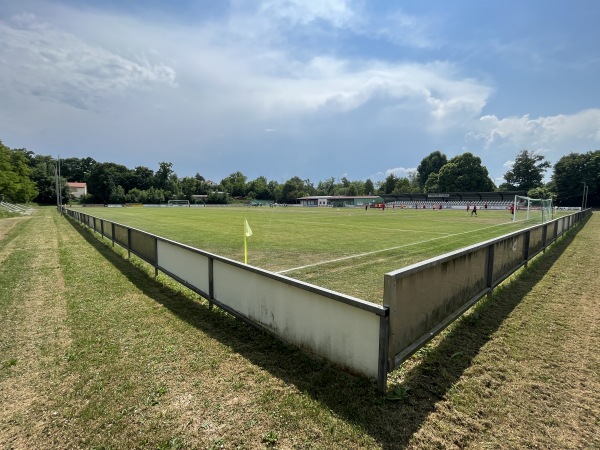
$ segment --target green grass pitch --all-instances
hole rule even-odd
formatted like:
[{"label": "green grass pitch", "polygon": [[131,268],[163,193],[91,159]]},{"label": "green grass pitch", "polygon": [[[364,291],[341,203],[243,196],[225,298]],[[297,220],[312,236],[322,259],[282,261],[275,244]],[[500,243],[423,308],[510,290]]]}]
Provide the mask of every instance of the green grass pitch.
[{"label": "green grass pitch", "polygon": [[384,273],[448,252],[509,233],[530,224],[512,223],[509,211],[479,211],[476,217],[463,210],[431,210],[389,209],[384,210],[356,208],[240,207],[172,208],[78,208],[81,212],[133,227],[238,261],[244,260],[244,219],[247,219],[253,233],[247,240],[248,250],[248,264],[376,303],[382,303]]}]

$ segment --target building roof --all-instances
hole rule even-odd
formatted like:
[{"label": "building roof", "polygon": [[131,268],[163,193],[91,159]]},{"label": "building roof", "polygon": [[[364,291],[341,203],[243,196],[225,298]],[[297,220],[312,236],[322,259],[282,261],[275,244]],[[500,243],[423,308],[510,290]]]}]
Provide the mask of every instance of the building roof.
[{"label": "building roof", "polygon": [[69,187],[78,188],[83,188],[87,187],[87,183],[81,182],[67,182],[67,184]]},{"label": "building roof", "polygon": [[366,195],[362,196],[311,196],[301,197],[297,199],[300,200],[308,200],[323,199],[333,200],[356,199],[376,199],[381,197],[379,196]]},{"label": "building roof", "polygon": [[387,202],[394,201],[481,201],[504,201],[514,199],[515,194],[516,195],[526,196],[526,191],[496,191],[494,192],[461,192],[439,193],[413,193],[391,194],[381,194],[381,197],[385,199]]}]

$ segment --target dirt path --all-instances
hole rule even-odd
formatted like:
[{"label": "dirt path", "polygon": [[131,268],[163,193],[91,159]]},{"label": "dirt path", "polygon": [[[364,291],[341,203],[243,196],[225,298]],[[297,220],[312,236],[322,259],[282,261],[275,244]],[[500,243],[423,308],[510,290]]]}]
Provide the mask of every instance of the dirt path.
[{"label": "dirt path", "polygon": [[37,214],[18,224],[21,228],[15,238],[0,251],[0,257],[4,260],[0,274],[0,282],[6,290],[11,290],[12,301],[2,311],[0,335],[3,343],[1,350],[2,369],[0,375],[0,448],[40,448],[54,440],[46,434],[49,424],[56,420],[48,400],[48,393],[63,385],[61,377],[65,354],[70,342],[69,330],[66,324],[66,303],[63,296],[64,285],[59,260],[58,237],[55,213],[47,210]]}]

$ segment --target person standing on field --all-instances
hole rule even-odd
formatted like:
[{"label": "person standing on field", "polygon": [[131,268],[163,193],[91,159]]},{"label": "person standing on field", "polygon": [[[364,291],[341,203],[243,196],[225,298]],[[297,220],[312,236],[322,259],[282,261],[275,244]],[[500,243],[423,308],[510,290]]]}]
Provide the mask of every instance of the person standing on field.
[{"label": "person standing on field", "polygon": [[472,210],[471,212],[471,216],[475,215],[476,217],[477,215],[477,205],[474,205]]}]

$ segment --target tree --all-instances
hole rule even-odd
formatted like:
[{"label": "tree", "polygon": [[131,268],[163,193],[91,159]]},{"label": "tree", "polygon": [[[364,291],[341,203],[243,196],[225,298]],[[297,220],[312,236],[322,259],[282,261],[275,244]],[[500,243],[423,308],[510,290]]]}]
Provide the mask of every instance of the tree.
[{"label": "tree", "polygon": [[131,189],[136,188],[140,190],[147,190],[154,185],[154,171],[144,166],[136,166],[132,173],[133,180],[131,184]]},{"label": "tree", "polygon": [[295,203],[298,198],[305,196],[305,184],[303,180],[296,176],[285,182],[282,187],[281,197],[281,201],[285,203]]},{"label": "tree", "polygon": [[253,198],[264,200],[272,199],[271,194],[269,190],[267,178],[263,176],[259,176],[259,177],[252,181],[248,183],[248,192],[253,192]]},{"label": "tree", "polygon": [[31,201],[39,194],[35,184],[30,178],[32,170],[29,165],[28,153],[23,150],[12,150],[4,145],[0,140],[0,195],[2,195],[4,200],[15,202],[21,202],[25,203]]},{"label": "tree", "polygon": [[426,182],[424,188],[424,192],[431,193],[438,192],[440,191],[439,182],[439,173],[431,173]]},{"label": "tree", "polygon": [[581,206],[583,197],[584,183],[588,188],[588,206],[600,207],[600,150],[588,152],[584,154],[575,153],[571,153],[562,157],[555,165],[552,180],[554,184],[557,197],[557,204],[565,206]]},{"label": "tree", "polygon": [[244,197],[246,194],[246,185],[247,177],[238,170],[222,180],[220,184],[224,191],[225,191],[234,197]]},{"label": "tree", "polygon": [[528,197],[536,199],[552,199],[554,203],[556,199],[556,195],[548,185],[546,186],[538,187],[530,189],[527,193]]},{"label": "tree", "polygon": [[446,155],[438,151],[434,151],[424,158],[423,159],[417,168],[417,179],[421,186],[424,187],[430,175],[434,173],[438,173],[441,169],[448,161]]},{"label": "tree", "polygon": [[493,191],[495,187],[489,176],[487,168],[482,165],[481,159],[468,152],[453,158],[439,170],[438,189],[443,192],[486,192]]},{"label": "tree", "polygon": [[396,186],[397,178],[393,173],[387,176],[382,185],[382,193],[385,194],[390,194],[394,192]]},{"label": "tree", "polygon": [[375,191],[375,188],[372,181],[369,179],[367,179],[364,184],[364,188],[363,191],[365,195],[373,195]]},{"label": "tree", "polygon": [[69,181],[74,182],[86,182],[87,178],[90,174],[92,169],[97,163],[94,159],[89,157],[80,159],[81,158],[72,158],[60,159],[61,175]]},{"label": "tree", "polygon": [[121,183],[124,176],[128,173],[128,169],[124,166],[113,163],[98,163],[93,168],[88,178],[88,191],[91,195],[92,202],[97,203],[108,203],[113,199],[119,198],[121,193],[117,186],[122,188]]},{"label": "tree", "polygon": [[504,176],[506,183],[502,187],[507,187],[511,190],[524,190],[528,191],[533,188],[543,187],[543,176],[547,169],[551,166],[550,162],[546,161],[544,156],[530,152],[524,148],[518,155],[512,167]]},{"label": "tree", "polygon": [[173,172],[172,163],[168,162],[159,162],[159,168],[156,172],[154,178],[154,188],[161,189],[167,191],[171,191],[170,181],[170,177]]}]

